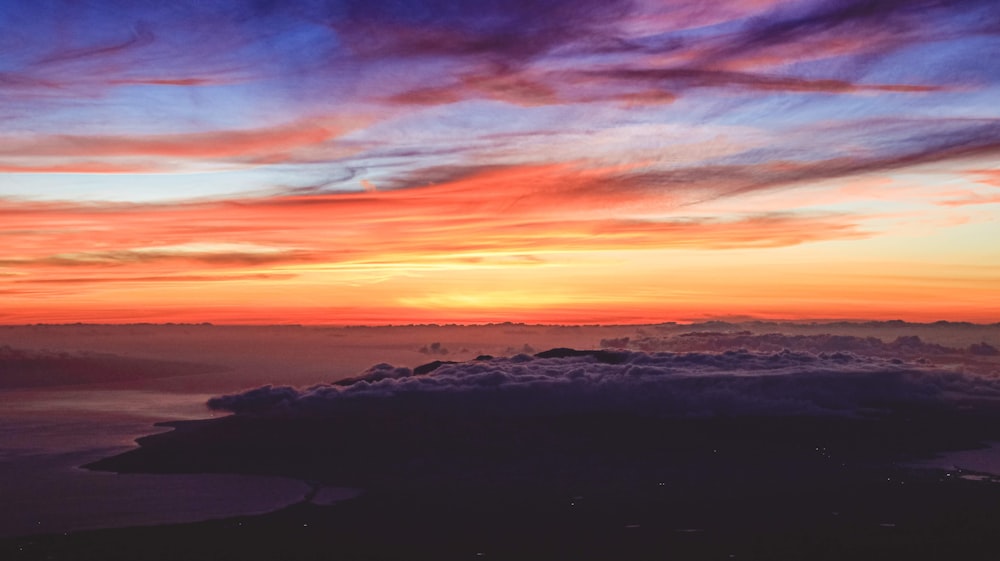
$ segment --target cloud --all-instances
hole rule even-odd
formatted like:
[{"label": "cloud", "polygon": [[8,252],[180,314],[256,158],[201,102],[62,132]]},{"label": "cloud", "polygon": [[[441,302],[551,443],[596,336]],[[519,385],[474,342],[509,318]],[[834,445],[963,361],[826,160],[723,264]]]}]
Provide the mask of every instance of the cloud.
[{"label": "cloud", "polygon": [[817,335],[788,335],[776,332],[772,333],[756,334],[749,331],[694,331],[667,337],[650,336],[635,338],[614,339],[602,342],[602,346],[609,347],[638,349],[644,351],[695,352],[719,352],[729,349],[744,349],[760,352],[776,352],[786,349],[794,351],[814,353],[836,353],[845,352],[865,356],[889,358],[905,357],[911,359],[929,356],[960,353],[960,350],[922,341],[918,336],[900,336],[888,343],[874,336],[863,337],[850,335],[821,334]]},{"label": "cloud", "polygon": [[[392,162],[383,167],[376,159],[368,163],[369,171],[389,174],[379,185],[387,189],[402,189],[488,178],[509,173],[512,179],[533,172],[550,185],[562,173],[564,184],[557,189],[533,191],[538,195],[552,197],[551,205],[582,205],[598,197],[623,207],[641,200],[658,200],[671,203],[674,208],[729,196],[788,187],[809,187],[816,182],[888,174],[921,166],[987,158],[1000,152],[1000,122],[990,118],[896,118],[823,121],[791,127],[776,138],[751,128],[728,127],[619,126],[603,132],[545,130],[485,135],[469,139],[454,154],[471,163],[394,168],[400,158],[432,159],[443,153],[426,147],[426,143],[449,144],[450,140],[426,136],[424,151],[372,152]],[[517,186],[496,184],[496,200],[519,191]],[[803,193],[804,198],[815,197],[814,193]]]},{"label": "cloud", "polygon": [[37,165],[10,165],[0,164],[0,173],[60,174],[143,174],[164,171],[163,165],[150,163],[126,163],[92,162],[84,161],[72,164],[56,163]]},{"label": "cloud", "polygon": [[[175,134],[143,135],[59,135],[30,138],[9,138],[4,140],[0,156],[16,162],[42,158],[80,158],[90,160],[97,158],[175,158],[195,160],[239,161],[249,159],[284,160],[291,151],[322,144],[343,134],[352,127],[347,121],[325,120],[321,119],[290,123],[274,127],[240,130],[228,130]],[[111,163],[84,162],[76,165],[84,171],[99,171],[102,166],[115,169]],[[34,166],[44,172],[47,167],[0,163],[17,171],[30,171]],[[58,164],[53,171],[74,171],[74,164]]]},{"label": "cloud", "polygon": [[297,278],[295,274],[261,273],[257,274],[205,275],[185,275],[137,276],[97,277],[87,276],[33,279],[25,280],[15,280],[14,282],[20,284],[60,284],[81,286],[91,284],[116,283],[164,283],[189,282],[196,283],[269,280],[287,280]]},{"label": "cloud", "polygon": [[[238,52],[252,41],[244,34],[242,38],[220,17],[224,11],[217,11],[204,4],[194,11],[182,2],[164,11],[150,5],[116,2],[99,6],[75,3],[55,2],[44,7],[29,5],[7,7],[0,25],[0,34],[10,39],[2,45],[8,66],[7,79],[0,77],[0,96],[22,103],[34,113],[72,105],[94,109],[106,103],[115,104],[120,89],[141,85],[195,86],[230,83],[248,78],[250,73],[239,71]],[[202,25],[209,22],[216,24],[214,33],[206,33]],[[193,43],[199,45],[197,50],[185,48]]]},{"label": "cloud", "polygon": [[571,349],[556,349],[532,356],[522,354],[507,358],[490,358],[460,363],[437,363],[436,368],[412,370],[379,363],[357,378],[302,389],[268,386],[210,399],[209,408],[243,414],[320,414],[386,405],[474,415],[531,415],[582,412],[624,412],[678,418],[751,415],[873,415],[900,407],[925,406],[944,407],[972,400],[1000,400],[1000,380],[922,366],[897,359],[866,357],[844,352],[814,354],[800,351],[754,352],[742,350],[713,353],[643,353],[627,351],[575,351]]},{"label": "cloud", "polygon": [[[2,262],[7,267],[100,267],[124,265],[141,269],[159,263],[195,263],[212,268],[294,263],[353,264],[490,258],[494,253],[523,259],[553,251],[654,248],[693,248],[780,247],[828,239],[856,239],[868,235],[853,217],[826,213],[772,213],[721,218],[671,214],[666,210],[677,206],[669,189],[661,191],[638,176],[619,176],[619,169],[590,169],[565,164],[546,166],[518,166],[427,170],[424,175],[410,180],[434,183],[418,188],[401,189],[391,183],[383,190],[354,193],[307,193],[272,197],[169,204],[19,202],[0,209],[9,249]],[[641,206],[665,209],[661,216],[627,216],[614,209]],[[161,276],[169,272],[158,270],[132,276]]]},{"label": "cloud", "polygon": [[946,200],[939,203],[940,205],[950,207],[958,207],[975,205],[994,204],[1000,203],[1000,194],[971,193],[964,197]]},{"label": "cloud", "polygon": [[698,68],[617,68],[603,71],[584,71],[580,73],[581,77],[607,80],[625,83],[659,85],[670,91],[677,92],[693,88],[716,87],[728,87],[754,90],[836,94],[870,92],[916,93],[936,91],[943,88],[936,86],[901,84],[861,84],[845,80],[828,78],[816,79],[777,75],[717,70]]},{"label": "cloud", "polygon": [[992,119],[970,120],[933,119],[847,122],[807,127],[788,134],[801,139],[823,137],[835,144],[864,141],[864,137],[879,136],[879,147],[860,154],[851,152],[833,153],[824,145],[822,151],[812,154],[816,143],[804,142],[798,147],[771,147],[760,150],[752,149],[742,153],[722,158],[711,164],[687,166],[673,169],[654,169],[636,173],[622,173],[618,179],[619,184],[642,184],[661,188],[682,187],[707,200],[817,181],[884,173],[931,164],[987,157],[1000,153],[1000,121]]},{"label": "cloud", "polygon": [[[199,251],[160,249],[141,249],[98,252],[63,253],[32,259],[0,259],[0,266],[27,266],[76,267],[100,267],[138,265],[162,262],[184,262],[218,266],[244,266],[313,261],[317,256],[301,251],[233,251],[229,250],[213,251]],[[170,277],[146,277],[148,278],[165,280]]]},{"label": "cloud", "polygon": [[[981,0],[951,3],[937,0],[874,3],[851,0],[836,3],[728,2],[705,9],[702,3],[689,0],[664,4],[632,1],[556,0],[533,2],[514,0],[458,4],[435,0],[401,3],[378,0],[369,2],[346,1],[333,4],[294,2],[262,9],[231,2],[211,2],[165,10],[124,4],[104,15],[102,25],[83,28],[68,41],[41,46],[36,36],[52,36],[75,17],[84,22],[95,15],[85,7],[65,6],[60,19],[23,8],[10,17],[25,24],[8,30],[21,40],[12,42],[15,81],[60,84],[55,90],[95,90],[144,84],[198,86],[208,83],[265,82],[275,78],[310,86],[301,94],[314,98],[327,85],[353,100],[371,77],[403,98],[420,99],[406,84],[423,84],[428,94],[456,75],[473,75],[484,65],[504,68],[514,73],[530,68],[550,77],[530,84],[531,98],[552,99],[546,92],[562,89],[554,81],[560,69],[602,66],[612,72],[640,66],[671,71],[702,73],[701,85],[737,85],[805,91],[844,91],[869,87],[852,85],[870,64],[865,57],[883,55],[909,45],[987,30],[996,19],[995,5]],[[763,79],[725,73],[819,58],[851,56],[850,63],[823,67],[829,74]],[[396,79],[402,87],[378,79],[379,68],[401,63],[409,65],[421,79]],[[961,19],[965,13],[977,13],[983,23],[977,26]],[[485,95],[496,86],[465,90],[473,95]],[[196,53],[183,47],[198,44]],[[505,99],[525,98],[515,93]]]},{"label": "cloud", "polygon": [[628,2],[618,0],[610,1],[585,0],[574,2],[557,1],[531,2],[520,0],[495,1],[472,4],[458,4],[436,0],[421,0],[403,5],[384,1],[347,3],[347,17],[334,19],[331,23],[348,41],[355,52],[365,57],[462,57],[483,58],[514,63],[524,62],[568,45],[598,45],[613,39],[615,23],[630,11]]},{"label": "cloud", "polygon": [[78,59],[109,56],[129,49],[140,48],[153,42],[156,38],[147,25],[139,23],[129,29],[129,36],[121,40],[105,43],[92,44],[84,46],[53,51],[48,55],[38,60],[37,63],[41,65]]},{"label": "cloud", "polygon": [[55,88],[59,87],[59,83],[39,79],[21,72],[0,72],[0,88],[6,89],[9,96],[11,90],[15,89],[42,88]]},{"label": "cloud", "polygon": [[[751,19],[747,25],[734,34],[724,35],[718,45],[701,59],[704,64],[760,57],[761,52],[782,53],[787,61],[790,49],[795,55],[817,56],[881,54],[916,42],[943,39],[956,33],[969,33],[968,24],[957,24],[950,19],[979,11],[979,24],[970,26],[985,32],[997,19],[996,5],[988,0],[965,0],[954,2],[943,0],[919,0],[915,1],[893,0],[874,2],[866,0],[846,0],[834,3],[787,4]],[[817,52],[809,54],[797,49],[802,45],[812,46]]]},{"label": "cloud", "polygon": [[176,78],[164,77],[138,77],[136,78],[126,78],[113,80],[109,83],[116,85],[143,85],[166,86],[182,87],[191,86],[202,86],[217,85],[227,83],[220,80],[214,80],[209,78],[191,77],[180,77]]},{"label": "cloud", "polygon": [[614,102],[638,105],[672,103],[690,90],[701,88],[718,88],[762,92],[838,94],[906,93],[911,94],[944,91],[946,87],[931,84],[863,83],[846,79],[826,78],[804,78],[796,76],[693,67],[641,67],[618,65],[609,68],[590,70],[529,71],[508,67],[462,74],[457,82],[444,85],[424,86],[394,94],[385,99],[392,103],[419,105],[443,105],[470,99],[487,99],[528,107],[580,103]]},{"label": "cloud", "polygon": [[402,92],[389,97],[388,102],[421,105],[435,105],[453,103],[466,99],[490,99],[527,107],[565,103],[571,100],[559,94],[557,85],[542,77],[533,77],[528,74],[508,69],[502,69],[489,72],[473,73],[462,75],[459,82],[452,85],[424,87]]},{"label": "cloud", "polygon": [[1000,170],[974,170],[970,172],[973,176],[978,178],[977,181],[978,182],[995,187],[1000,187]]},{"label": "cloud", "polygon": [[[832,6],[759,3],[751,7],[717,6],[696,16],[705,19],[705,12],[730,25],[704,29],[695,40],[686,36],[686,27],[700,25],[690,20],[693,3],[679,3],[666,13],[635,3],[604,13],[583,9],[575,19],[562,17],[559,25],[580,26],[574,32],[549,33],[525,42],[520,30],[533,29],[534,19],[525,17],[515,29],[504,30],[503,40],[484,39],[479,33],[474,41],[463,41],[455,30],[429,31],[432,27],[393,35],[383,54],[387,56],[433,56],[464,61],[456,71],[429,86],[424,84],[389,95],[388,102],[434,106],[470,99],[489,99],[525,106],[615,101],[635,104],[668,103],[696,88],[722,88],[750,93],[815,93],[830,94],[927,93],[947,90],[955,84],[874,82],[865,78],[873,56],[883,56],[907,46],[960,37],[968,29],[950,21],[964,10],[991,10],[987,2],[969,2],[959,7],[936,1],[914,3],[890,2],[875,6],[865,2],[849,1]],[[946,25],[930,25],[927,15],[933,13]],[[802,60],[814,63],[808,70],[791,66]],[[513,20],[524,16],[513,9],[508,16]],[[602,18],[596,27],[589,22],[595,16]]]}]

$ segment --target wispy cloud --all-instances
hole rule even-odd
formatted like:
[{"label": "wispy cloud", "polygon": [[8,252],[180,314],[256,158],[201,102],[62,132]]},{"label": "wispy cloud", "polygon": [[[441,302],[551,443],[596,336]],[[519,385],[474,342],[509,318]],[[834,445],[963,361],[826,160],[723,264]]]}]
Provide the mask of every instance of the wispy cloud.
[{"label": "wispy cloud", "polygon": [[[493,252],[534,254],[556,251],[593,249],[775,247],[826,239],[858,238],[866,234],[849,216],[774,214],[719,219],[665,215],[659,218],[625,217],[614,209],[637,204],[673,206],[655,191],[634,190],[628,197],[603,183],[616,180],[600,170],[579,170],[566,165],[486,170],[432,186],[351,194],[321,194],[169,205],[159,205],[35,203],[1,211],[15,247],[30,248],[30,255],[2,259],[3,266],[93,267],[152,264],[166,261],[193,262],[216,266],[240,266],[304,262],[350,262],[392,259],[413,259],[469,253]],[[136,245],[138,231],[146,240],[169,240],[169,246]],[[504,197],[482,197],[494,189],[504,189]],[[200,245],[207,235],[219,243]],[[239,241],[254,239],[260,248]]]},{"label": "wispy cloud", "polygon": [[93,284],[118,283],[191,283],[214,282],[291,280],[297,275],[286,273],[281,274],[271,273],[261,273],[259,274],[232,274],[210,275],[182,275],[144,276],[118,276],[112,277],[84,276],[19,280],[14,282],[24,284],[39,284],[44,285],[48,284],[82,286]]},{"label": "wispy cloud", "polygon": [[[295,152],[319,146],[344,134],[357,125],[347,120],[326,119],[297,122],[274,127],[243,130],[231,130],[176,134],[140,135],[58,135],[29,138],[7,138],[0,150],[0,170],[17,173],[139,173],[152,170],[182,171],[187,164],[201,162],[236,163],[279,163],[285,160],[293,160]],[[32,163],[37,162],[63,162],[67,160],[82,160],[77,163]],[[157,164],[135,164],[130,161],[136,159]]]}]

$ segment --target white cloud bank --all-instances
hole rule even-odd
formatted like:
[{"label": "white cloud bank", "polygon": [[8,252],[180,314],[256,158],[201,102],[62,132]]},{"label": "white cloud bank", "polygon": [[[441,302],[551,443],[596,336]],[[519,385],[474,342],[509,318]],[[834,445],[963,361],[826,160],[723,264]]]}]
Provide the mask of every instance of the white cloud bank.
[{"label": "white cloud bank", "polygon": [[625,351],[579,351],[556,349],[532,356],[522,354],[507,358],[491,358],[459,363],[438,363],[414,370],[380,363],[356,378],[299,389],[288,386],[266,386],[209,400],[210,408],[242,414],[318,414],[371,407],[398,407],[401,411],[467,415],[531,415],[582,412],[624,412],[669,417],[701,417],[757,415],[833,415],[852,416],[878,414],[906,406],[947,407],[976,403],[981,405],[1000,404],[1000,380],[896,359],[843,353],[814,353],[802,351],[754,352],[742,350],[711,353],[649,353]]}]

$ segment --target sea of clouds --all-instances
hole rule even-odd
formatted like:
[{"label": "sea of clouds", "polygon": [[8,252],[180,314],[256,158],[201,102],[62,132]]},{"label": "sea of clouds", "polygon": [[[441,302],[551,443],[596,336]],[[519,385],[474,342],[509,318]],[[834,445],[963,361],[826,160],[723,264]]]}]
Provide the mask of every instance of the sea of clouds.
[{"label": "sea of clouds", "polygon": [[534,355],[520,354],[510,357],[485,357],[465,362],[436,362],[413,369],[380,363],[354,378],[303,388],[269,385],[210,399],[209,408],[245,415],[317,415],[375,407],[396,407],[436,414],[483,415],[541,415],[580,412],[613,412],[683,418],[770,415],[822,415],[859,416],[878,415],[905,408],[936,407],[1000,406],[1000,379],[914,361],[842,352],[774,351],[675,352],[594,351],[555,349]]}]

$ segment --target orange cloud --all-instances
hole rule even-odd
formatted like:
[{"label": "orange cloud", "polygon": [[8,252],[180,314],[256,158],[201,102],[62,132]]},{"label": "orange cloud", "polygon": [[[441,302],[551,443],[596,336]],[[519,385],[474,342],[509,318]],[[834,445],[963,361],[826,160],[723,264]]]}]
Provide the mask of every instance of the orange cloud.
[{"label": "orange cloud", "polygon": [[969,193],[968,195],[962,198],[946,200],[939,203],[941,206],[955,207],[975,205],[992,204],[1000,203],[1000,194],[989,195],[985,194]]},{"label": "orange cloud", "polygon": [[187,77],[181,78],[150,78],[137,78],[117,79],[109,81],[113,85],[143,85],[166,86],[205,86],[232,83],[228,81],[223,81],[216,79]]},{"label": "orange cloud", "polygon": [[[7,162],[0,161],[0,170],[15,172],[73,172],[94,173],[148,170],[148,167],[125,163],[92,161],[96,158],[166,158],[196,161],[280,161],[289,159],[291,153],[320,145],[352,130],[359,124],[347,119],[326,118],[313,120],[304,120],[267,128],[152,135],[58,135],[28,138],[6,138],[0,145],[0,158],[8,158]],[[62,163],[67,159],[81,159],[85,161],[70,163]],[[45,163],[29,163],[42,158]],[[49,163],[54,159],[59,159],[60,163]]]},{"label": "orange cloud", "polygon": [[1000,187],[1000,170],[975,170],[970,172],[973,176],[978,177],[977,181],[984,184],[996,187]]},{"label": "orange cloud", "polygon": [[[863,236],[855,224],[836,216],[765,215],[719,220],[668,216],[674,205],[670,195],[642,189],[620,190],[614,183],[615,169],[580,169],[567,165],[506,167],[428,187],[344,194],[320,194],[170,205],[29,203],[7,204],[0,212],[10,245],[1,265],[9,267],[101,268],[112,267],[152,267],[181,262],[208,267],[242,267],[284,263],[333,263],[412,259],[470,253],[533,254],[563,250],[687,247],[717,248],[786,246],[821,239]],[[661,209],[661,218],[627,216],[625,209],[638,206],[647,211]]]},{"label": "orange cloud", "polygon": [[213,282],[289,280],[298,277],[294,274],[287,274],[262,273],[258,274],[196,275],[131,276],[106,277],[92,276],[62,277],[25,280],[15,280],[14,283],[21,284],[56,284],[82,286],[80,285],[111,283],[194,283]]},{"label": "orange cloud", "polygon": [[[988,190],[985,193],[981,188],[977,191],[972,189],[949,193],[953,198],[938,202],[941,206],[952,207],[958,207],[1000,203],[1000,193]],[[1000,170],[995,170],[983,169],[966,171],[966,175],[971,177],[973,181],[982,185],[987,185],[993,187],[1000,187]]]},{"label": "orange cloud", "polygon": [[[911,319],[978,318],[987,312],[973,305],[996,292],[985,273],[962,276],[962,291],[946,294],[958,281],[889,278],[884,266],[876,279],[848,273],[875,269],[862,263],[824,272],[824,265],[769,267],[739,255],[781,255],[802,244],[798,256],[810,256],[808,243],[859,239],[869,235],[858,216],[814,213],[731,214],[709,218],[685,215],[684,196],[637,182],[629,165],[599,168],[566,163],[540,166],[513,166],[472,171],[433,185],[362,192],[289,194],[257,199],[150,204],[8,201],[0,206],[0,236],[6,245],[0,261],[0,292],[17,302],[0,315],[0,321],[79,320],[138,321],[126,311],[137,308],[153,321],[395,322],[432,321],[665,321],[723,313],[778,317],[872,317],[882,314]],[[628,292],[616,293],[615,286],[628,286]]]},{"label": "orange cloud", "polygon": [[71,164],[27,165],[8,165],[0,164],[0,173],[28,173],[51,174],[115,174],[150,173],[162,171],[163,167],[153,164],[118,164],[107,162],[89,162],[85,161]]}]

